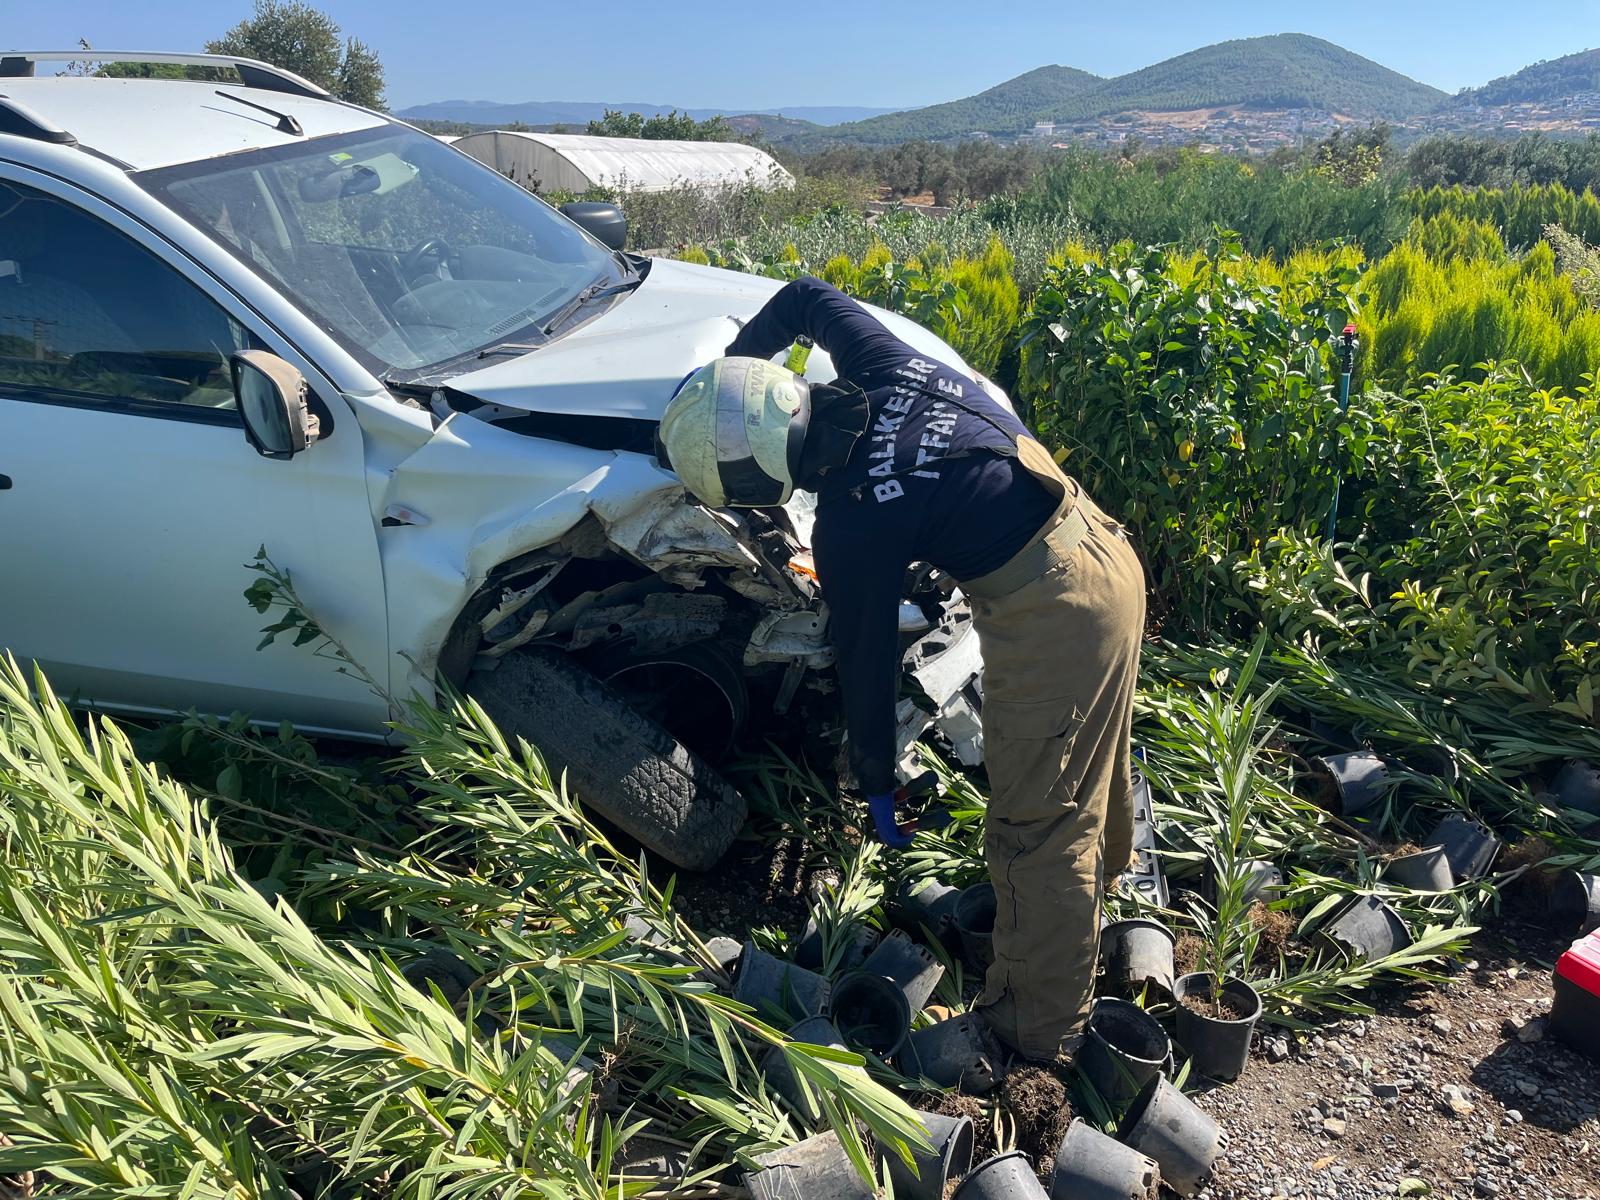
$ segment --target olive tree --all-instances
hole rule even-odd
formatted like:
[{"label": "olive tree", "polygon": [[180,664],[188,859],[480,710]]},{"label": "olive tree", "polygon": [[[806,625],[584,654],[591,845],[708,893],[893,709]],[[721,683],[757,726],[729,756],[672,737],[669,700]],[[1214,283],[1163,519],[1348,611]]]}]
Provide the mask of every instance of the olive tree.
[{"label": "olive tree", "polygon": [[206,45],[209,52],[255,58],[292,71],[325,88],[343,100],[371,108],[384,107],[384,75],[377,53],[354,37],[341,42],[341,29],[331,16],[297,0],[256,0],[254,14]]}]

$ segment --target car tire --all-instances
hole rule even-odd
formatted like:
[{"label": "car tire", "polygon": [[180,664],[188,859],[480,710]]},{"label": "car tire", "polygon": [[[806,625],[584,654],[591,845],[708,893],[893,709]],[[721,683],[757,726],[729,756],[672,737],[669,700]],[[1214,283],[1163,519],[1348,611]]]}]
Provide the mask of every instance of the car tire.
[{"label": "car tire", "polygon": [[466,688],[509,738],[522,737],[541,752],[556,779],[565,770],[571,788],[584,805],[661,857],[684,869],[706,870],[721,858],[743,826],[748,811],[745,798],[702,759],[656,723],[630,707],[619,693],[563,654],[545,649],[508,654],[493,670],[473,673]]}]

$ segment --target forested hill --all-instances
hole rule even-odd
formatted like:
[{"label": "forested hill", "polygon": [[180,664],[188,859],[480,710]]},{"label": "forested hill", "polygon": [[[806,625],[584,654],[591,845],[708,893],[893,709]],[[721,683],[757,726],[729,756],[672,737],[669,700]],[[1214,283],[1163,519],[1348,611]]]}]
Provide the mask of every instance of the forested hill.
[{"label": "forested hill", "polygon": [[890,144],[919,139],[940,140],[975,133],[1018,134],[1040,121],[1070,122],[1132,111],[1178,111],[1239,105],[1260,108],[1312,108],[1359,118],[1402,118],[1431,110],[1447,99],[1445,93],[1321,39],[1299,34],[1284,34],[1218,43],[1109,80],[1069,67],[1042,67],[965,99],[833,126],[805,138],[811,143],[846,142]]},{"label": "forested hill", "polygon": [[976,94],[957,100],[838,125],[824,131],[827,140],[841,140],[869,144],[894,144],[917,139],[933,140],[963,136],[975,132],[1015,132],[1033,123],[1032,113],[1067,102],[1071,97],[1105,82],[1101,77],[1067,66],[1043,66]]},{"label": "forested hill", "polygon": [[1032,119],[1077,120],[1126,111],[1171,111],[1233,105],[1267,108],[1311,108],[1364,118],[1401,118],[1434,108],[1447,97],[1444,93],[1322,39],[1300,34],[1283,34],[1218,43],[1109,80],[1062,103],[1031,114]]},{"label": "forested hill", "polygon": [[1479,88],[1465,90],[1456,98],[1460,103],[1490,106],[1530,102],[1549,102],[1584,93],[1600,92],[1600,50],[1591,49],[1552,60],[1536,63],[1515,73],[1495,80]]}]

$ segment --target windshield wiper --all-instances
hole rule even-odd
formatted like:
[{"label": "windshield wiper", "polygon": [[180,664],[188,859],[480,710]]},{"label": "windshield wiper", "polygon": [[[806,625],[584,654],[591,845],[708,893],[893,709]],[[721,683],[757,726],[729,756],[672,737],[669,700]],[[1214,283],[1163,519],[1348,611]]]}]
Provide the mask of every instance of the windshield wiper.
[{"label": "windshield wiper", "polygon": [[554,329],[583,307],[592,301],[633,291],[643,283],[643,276],[610,285],[592,284],[581,291],[551,317],[541,328],[541,333],[547,337],[551,335]]}]

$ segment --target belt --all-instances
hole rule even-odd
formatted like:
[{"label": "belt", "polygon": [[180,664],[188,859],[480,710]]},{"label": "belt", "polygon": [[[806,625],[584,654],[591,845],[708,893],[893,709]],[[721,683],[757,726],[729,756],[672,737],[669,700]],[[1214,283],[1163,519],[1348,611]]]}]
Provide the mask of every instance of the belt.
[{"label": "belt", "polygon": [[1045,535],[1024,548],[996,570],[960,585],[962,590],[969,597],[981,599],[995,599],[1011,594],[1066,560],[1089,533],[1089,522],[1079,506],[1072,509]]}]

